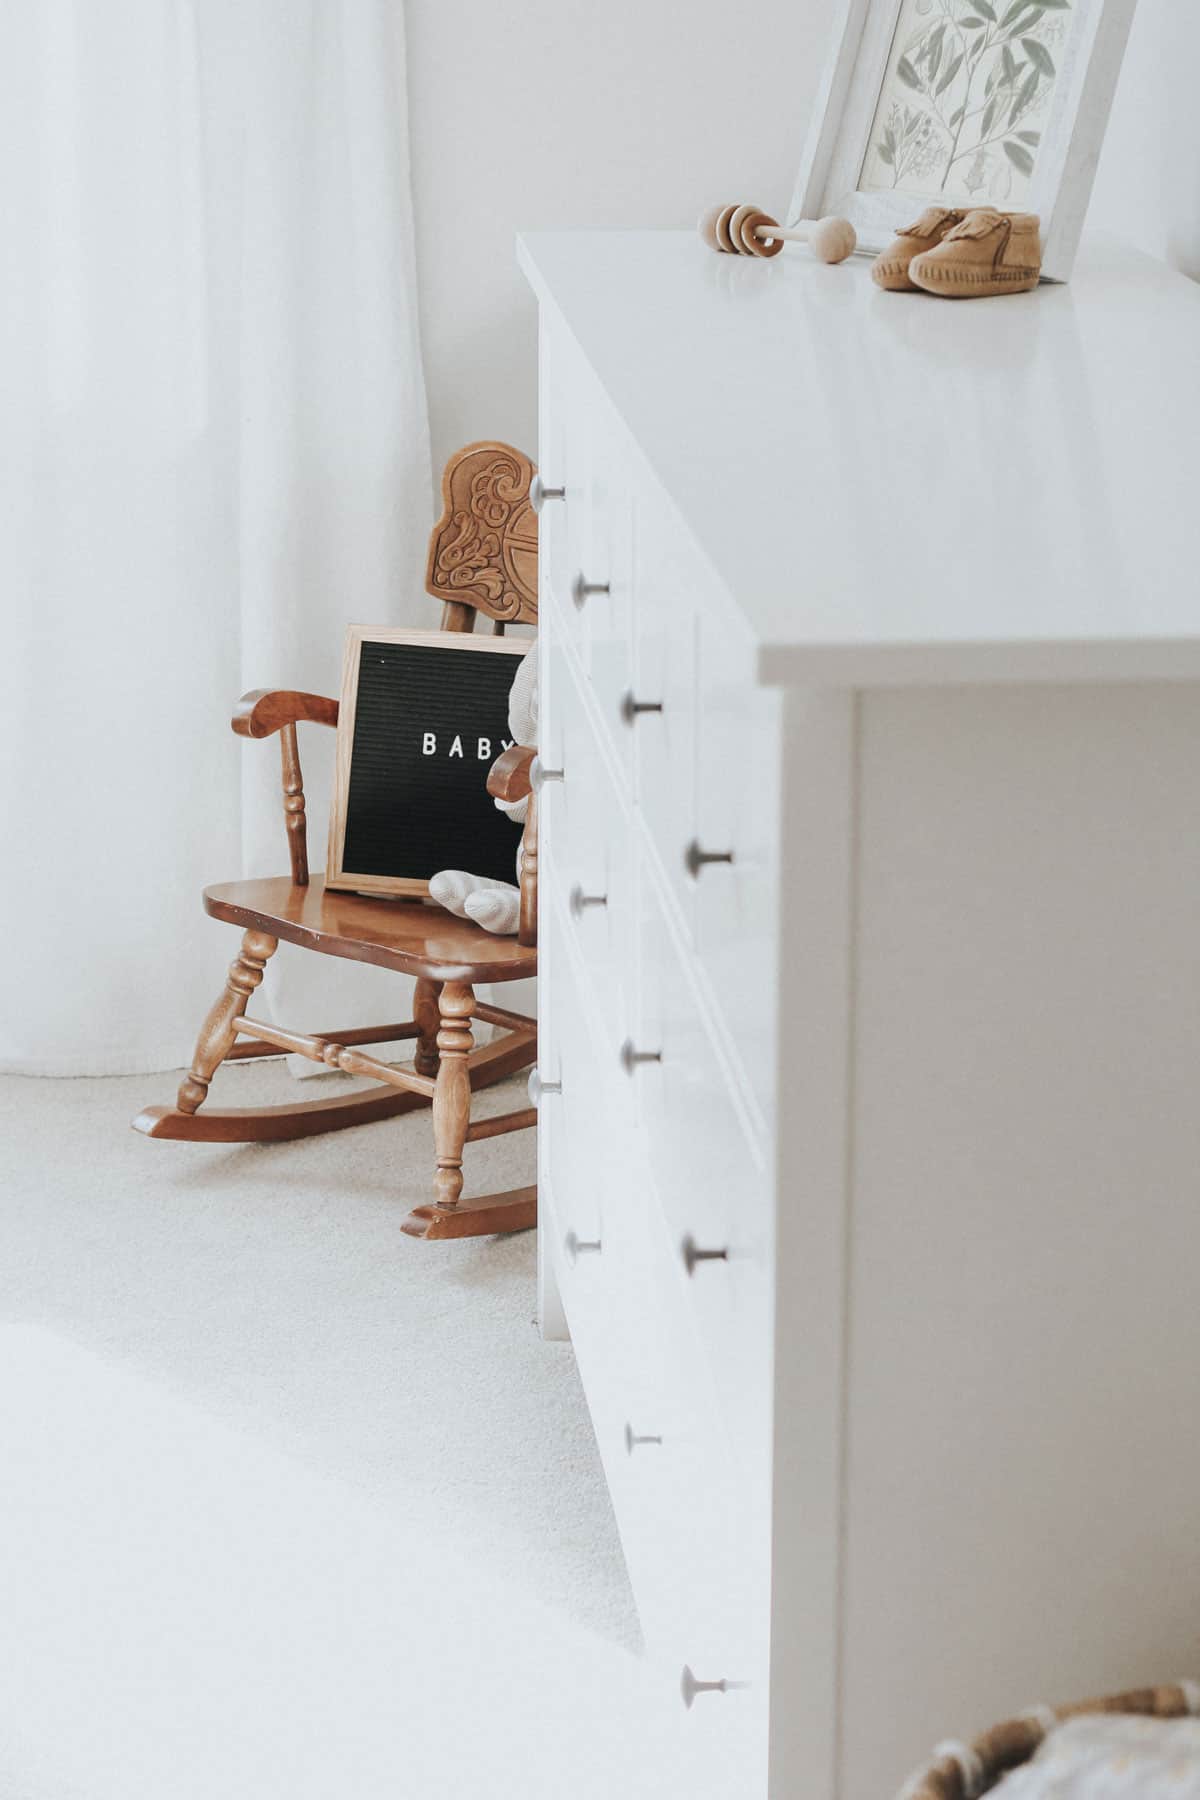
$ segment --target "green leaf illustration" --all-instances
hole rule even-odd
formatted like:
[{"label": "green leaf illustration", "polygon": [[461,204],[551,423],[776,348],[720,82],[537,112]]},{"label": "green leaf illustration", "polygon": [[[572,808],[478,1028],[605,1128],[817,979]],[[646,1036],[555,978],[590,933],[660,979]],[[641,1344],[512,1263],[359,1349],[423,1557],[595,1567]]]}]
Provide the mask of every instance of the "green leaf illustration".
[{"label": "green leaf illustration", "polygon": [[1069,10],[1074,0],[1038,0],[1038,4],[1044,9],[1047,8],[1057,10]]},{"label": "green leaf illustration", "polygon": [[1056,75],[1056,66],[1047,48],[1036,39],[1031,37],[1023,37],[1020,43],[1033,64],[1050,79]]},{"label": "green leaf illustration", "polygon": [[955,56],[937,83],[936,94],[940,96],[952,83],[962,66],[964,59],[962,52],[958,52]]},{"label": "green leaf illustration", "polygon": [[1034,4],[1036,0],[1014,0],[1002,17],[999,22],[1002,29],[1006,28],[1016,20],[1018,16],[1025,12]]},{"label": "green leaf illustration", "polygon": [[965,30],[986,30],[986,22],[981,18],[973,17],[969,17],[961,21],[961,27]]},{"label": "green leaf illustration", "polygon": [[1012,111],[1014,117],[1019,113],[1024,111],[1034,98],[1037,90],[1040,77],[1038,69],[1034,68],[1017,94]]},{"label": "green leaf illustration", "polygon": [[1009,159],[1020,172],[1027,176],[1032,175],[1034,167],[1034,160],[1027,149],[1018,144],[1006,139],[1002,147]]},{"label": "green leaf illustration", "polygon": [[1018,71],[1018,64],[1009,46],[1005,44],[1002,51],[1002,62],[1005,78],[1010,82],[1015,81]]},{"label": "green leaf illustration", "polygon": [[970,0],[972,10],[980,14],[990,22],[995,23],[997,16],[990,0]]},{"label": "green leaf illustration", "polygon": [[965,107],[960,106],[951,117],[949,122],[951,129],[956,129],[963,119],[965,112]]},{"label": "green leaf illustration", "polygon": [[919,91],[921,86],[920,79],[915,68],[907,56],[901,56],[897,66],[897,73],[902,81],[911,89]]},{"label": "green leaf illustration", "polygon": [[983,115],[980,131],[981,137],[986,138],[989,134],[994,121],[997,108],[997,102],[994,98],[986,108]]},{"label": "green leaf illustration", "polygon": [[1006,34],[1006,39],[1010,40],[1036,27],[1044,16],[1045,8],[1043,0],[1039,0],[1033,10],[1020,16],[1009,28]]},{"label": "green leaf illustration", "polygon": [[1025,143],[1034,146],[1040,144],[1041,138],[1041,132],[1032,130],[1025,130],[1017,132],[1016,136]]},{"label": "green leaf illustration", "polygon": [[877,152],[881,160],[888,166],[894,166],[895,157],[893,148],[885,142],[877,145]]}]

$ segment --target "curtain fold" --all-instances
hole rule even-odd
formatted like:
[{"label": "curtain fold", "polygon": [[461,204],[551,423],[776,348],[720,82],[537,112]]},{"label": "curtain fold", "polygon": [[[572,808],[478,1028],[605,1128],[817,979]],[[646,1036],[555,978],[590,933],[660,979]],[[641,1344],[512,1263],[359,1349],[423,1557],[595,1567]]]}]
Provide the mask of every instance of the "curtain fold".
[{"label": "curtain fold", "polygon": [[[287,869],[276,746],[234,740],[228,713],[244,687],[274,684],[337,692],[343,625],[354,620],[432,622],[420,581],[432,499],[413,256],[402,8],[395,0],[52,0],[0,0],[0,202],[6,238],[6,280],[0,284],[0,725],[5,863],[0,890],[0,1067],[34,1073],[102,1073],[171,1067],[183,1061],[237,941],[199,911],[204,882]],[[270,970],[284,1010],[303,1001],[305,1024],[338,1025],[404,1000],[370,972],[284,950]],[[303,744],[313,867],[322,867],[332,735],[310,732]]]}]

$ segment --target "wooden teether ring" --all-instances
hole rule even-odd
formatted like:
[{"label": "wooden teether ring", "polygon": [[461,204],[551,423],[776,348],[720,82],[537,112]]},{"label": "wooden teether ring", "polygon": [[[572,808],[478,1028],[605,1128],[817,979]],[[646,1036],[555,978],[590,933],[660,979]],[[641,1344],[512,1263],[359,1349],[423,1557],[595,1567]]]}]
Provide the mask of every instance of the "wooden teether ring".
[{"label": "wooden teether ring", "polygon": [[699,233],[709,247],[720,252],[768,258],[777,255],[787,241],[807,243],[821,262],[835,263],[845,260],[856,248],[857,236],[849,221],[835,217],[784,228],[769,215],[749,205],[727,205],[710,209],[699,219]]},{"label": "wooden teether ring", "polygon": [[749,206],[744,206],[736,209],[729,227],[729,235],[738,245],[742,253],[762,258],[770,258],[779,254],[785,247],[782,236],[767,235],[764,229],[773,227],[778,231],[778,221],[759,209]]},{"label": "wooden teether ring", "polygon": [[720,252],[733,250],[732,242],[723,241],[718,229],[719,223],[724,216],[731,215],[735,208],[724,206],[717,206],[707,210],[701,217],[698,224],[699,233],[710,249]]},{"label": "wooden teether ring", "polygon": [[732,237],[729,228],[733,217],[738,209],[734,206],[725,206],[720,209],[715,222],[715,231],[718,249],[726,253],[740,254],[740,247]]}]

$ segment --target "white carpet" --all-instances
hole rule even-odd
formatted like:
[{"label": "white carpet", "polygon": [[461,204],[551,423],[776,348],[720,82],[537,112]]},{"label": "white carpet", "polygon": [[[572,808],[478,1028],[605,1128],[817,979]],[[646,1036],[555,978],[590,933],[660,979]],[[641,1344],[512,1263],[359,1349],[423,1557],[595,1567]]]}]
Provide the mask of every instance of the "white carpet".
[{"label": "white carpet", "polygon": [[[560,1800],[675,1793],[672,1750],[650,1712],[633,1605],[571,1352],[534,1332],[534,1235],[436,1247],[404,1238],[399,1220],[427,1192],[432,1150],[428,1117],[421,1114],[287,1146],[207,1147],[143,1141],[126,1124],[143,1103],[171,1098],[171,1077],[56,1081],[0,1080],[0,1608],[0,1797],[12,1800],[421,1800],[518,1795]],[[530,1179],[533,1137],[527,1133],[468,1148],[468,1192]],[[277,1063],[225,1071],[224,1100],[239,1105],[294,1096],[294,1083]],[[519,1104],[519,1081],[483,1097],[488,1111]]]}]

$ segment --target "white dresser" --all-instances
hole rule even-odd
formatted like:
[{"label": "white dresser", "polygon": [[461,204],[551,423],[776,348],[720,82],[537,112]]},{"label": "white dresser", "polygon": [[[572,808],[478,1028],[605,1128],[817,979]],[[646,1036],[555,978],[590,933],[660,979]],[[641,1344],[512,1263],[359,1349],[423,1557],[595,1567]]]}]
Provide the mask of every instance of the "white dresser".
[{"label": "white dresser", "polygon": [[971,1732],[1030,1703],[1200,1672],[1200,505],[1200,290],[1115,246],[1086,250],[1072,288],[971,306],[876,293],[861,262],[829,270],[796,251],[767,264],[715,258],[688,234],[558,233],[525,237],[520,255],[541,307],[541,1313],[544,1332],[574,1339],[683,1796],[704,1800],[885,1800],[940,1736]]}]

